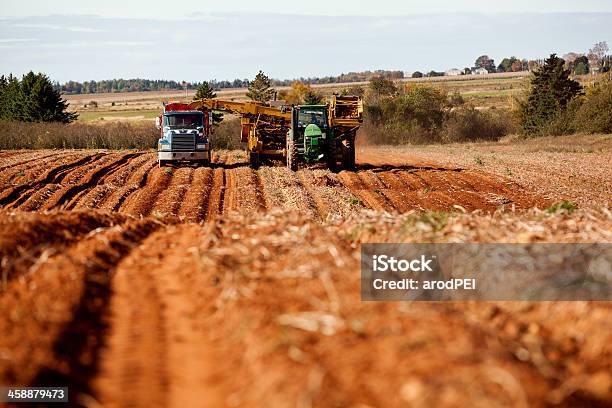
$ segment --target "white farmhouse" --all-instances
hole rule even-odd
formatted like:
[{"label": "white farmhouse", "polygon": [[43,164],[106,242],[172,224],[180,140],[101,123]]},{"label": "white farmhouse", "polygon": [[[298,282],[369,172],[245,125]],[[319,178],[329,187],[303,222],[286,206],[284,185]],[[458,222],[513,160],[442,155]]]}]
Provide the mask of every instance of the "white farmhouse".
[{"label": "white farmhouse", "polygon": [[458,69],[450,69],[445,72],[445,76],[455,76],[462,75],[463,73],[463,71]]},{"label": "white farmhouse", "polygon": [[474,75],[481,75],[488,74],[488,72],[485,68],[479,67],[474,67],[472,68],[471,69],[471,73]]}]

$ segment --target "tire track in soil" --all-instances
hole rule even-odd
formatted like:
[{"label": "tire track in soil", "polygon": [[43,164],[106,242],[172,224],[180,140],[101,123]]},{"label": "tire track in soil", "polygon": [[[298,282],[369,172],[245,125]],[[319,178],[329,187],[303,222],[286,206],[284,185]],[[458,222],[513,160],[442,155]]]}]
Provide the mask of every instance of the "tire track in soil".
[{"label": "tire track in soil", "polygon": [[129,161],[126,165],[114,170],[104,181],[88,191],[75,203],[73,209],[93,209],[102,208],[113,193],[126,185],[132,175],[145,165],[150,159],[148,154],[143,154]]},{"label": "tire track in soil", "polygon": [[101,344],[101,336],[105,326],[102,320],[110,296],[109,285],[113,268],[132,248],[153,231],[161,227],[161,223],[148,219],[144,220],[130,220],[114,227],[96,230],[62,252],[52,257],[39,267],[37,273],[28,274],[21,279],[13,280],[0,298],[0,309],[14,311],[5,319],[0,319],[0,350],[11,350],[10,358],[0,365],[0,383],[24,385],[61,384],[70,387],[71,401],[76,405],[81,393],[88,394],[88,379],[96,369],[97,361],[95,357]]},{"label": "tire track in soil", "polygon": [[68,174],[81,166],[95,162],[107,154],[101,153],[95,153],[90,155],[58,165],[48,170],[40,177],[31,183],[23,184],[7,190],[0,194],[0,206],[10,208],[17,208],[24,202],[38,189],[48,184],[59,184]]},{"label": "tire track in soil", "polygon": [[205,227],[184,224],[169,227],[150,236],[136,249],[118,265],[112,285],[113,296],[110,305],[108,337],[104,348],[100,351],[100,371],[92,381],[93,395],[104,407],[146,406],[184,407],[189,406],[226,406],[229,393],[212,374],[220,362],[221,354],[214,354],[215,344],[207,340],[210,335],[199,322],[202,311],[198,306],[191,282],[190,276],[198,271],[195,267],[200,249],[196,246],[210,239],[214,224],[210,223]]},{"label": "tire track in soil", "polygon": [[167,188],[160,192],[159,196],[156,198],[150,213],[164,215],[178,215],[180,209],[184,201],[187,192],[190,188],[194,172],[194,169],[190,167],[181,167],[173,171],[173,177]]}]

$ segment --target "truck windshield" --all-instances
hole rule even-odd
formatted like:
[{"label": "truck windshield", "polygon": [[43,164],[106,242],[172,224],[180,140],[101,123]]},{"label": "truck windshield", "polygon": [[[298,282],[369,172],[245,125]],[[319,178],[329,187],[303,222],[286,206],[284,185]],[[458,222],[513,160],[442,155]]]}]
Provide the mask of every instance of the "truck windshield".
[{"label": "truck windshield", "polygon": [[298,123],[300,127],[304,127],[310,124],[314,124],[320,127],[325,126],[325,116],[323,110],[304,108],[300,108],[299,116],[298,119]]},{"label": "truck windshield", "polygon": [[181,114],[179,115],[165,115],[164,118],[165,122],[164,126],[168,126],[171,128],[195,128],[203,126],[203,115],[193,114]]}]

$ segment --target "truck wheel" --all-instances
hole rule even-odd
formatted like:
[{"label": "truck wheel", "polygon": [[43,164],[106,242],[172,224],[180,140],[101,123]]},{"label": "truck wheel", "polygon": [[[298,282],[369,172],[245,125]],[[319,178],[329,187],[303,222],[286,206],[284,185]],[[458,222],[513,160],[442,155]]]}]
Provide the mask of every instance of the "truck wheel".
[{"label": "truck wheel", "polygon": [[287,160],[287,167],[292,171],[297,171],[298,169],[298,155],[297,148],[294,142],[292,141],[288,141],[287,144],[287,154],[286,152]]},{"label": "truck wheel", "polygon": [[355,140],[354,135],[351,135],[346,141],[343,152],[343,167],[346,169],[351,169],[351,170],[355,168]]},{"label": "truck wheel", "polygon": [[158,160],[158,166],[159,168],[164,167],[166,166],[166,162],[162,160]]}]

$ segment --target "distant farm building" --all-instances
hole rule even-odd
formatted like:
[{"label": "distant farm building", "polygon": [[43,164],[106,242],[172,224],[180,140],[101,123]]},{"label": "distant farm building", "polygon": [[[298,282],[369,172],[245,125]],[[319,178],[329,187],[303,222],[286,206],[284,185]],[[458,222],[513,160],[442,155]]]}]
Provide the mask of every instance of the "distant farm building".
[{"label": "distant farm building", "polygon": [[458,69],[450,69],[445,72],[445,76],[455,76],[462,75],[463,73],[463,71]]},{"label": "distant farm building", "polygon": [[485,68],[479,67],[472,67],[471,69],[471,73],[474,75],[481,75],[488,74],[488,72]]}]

